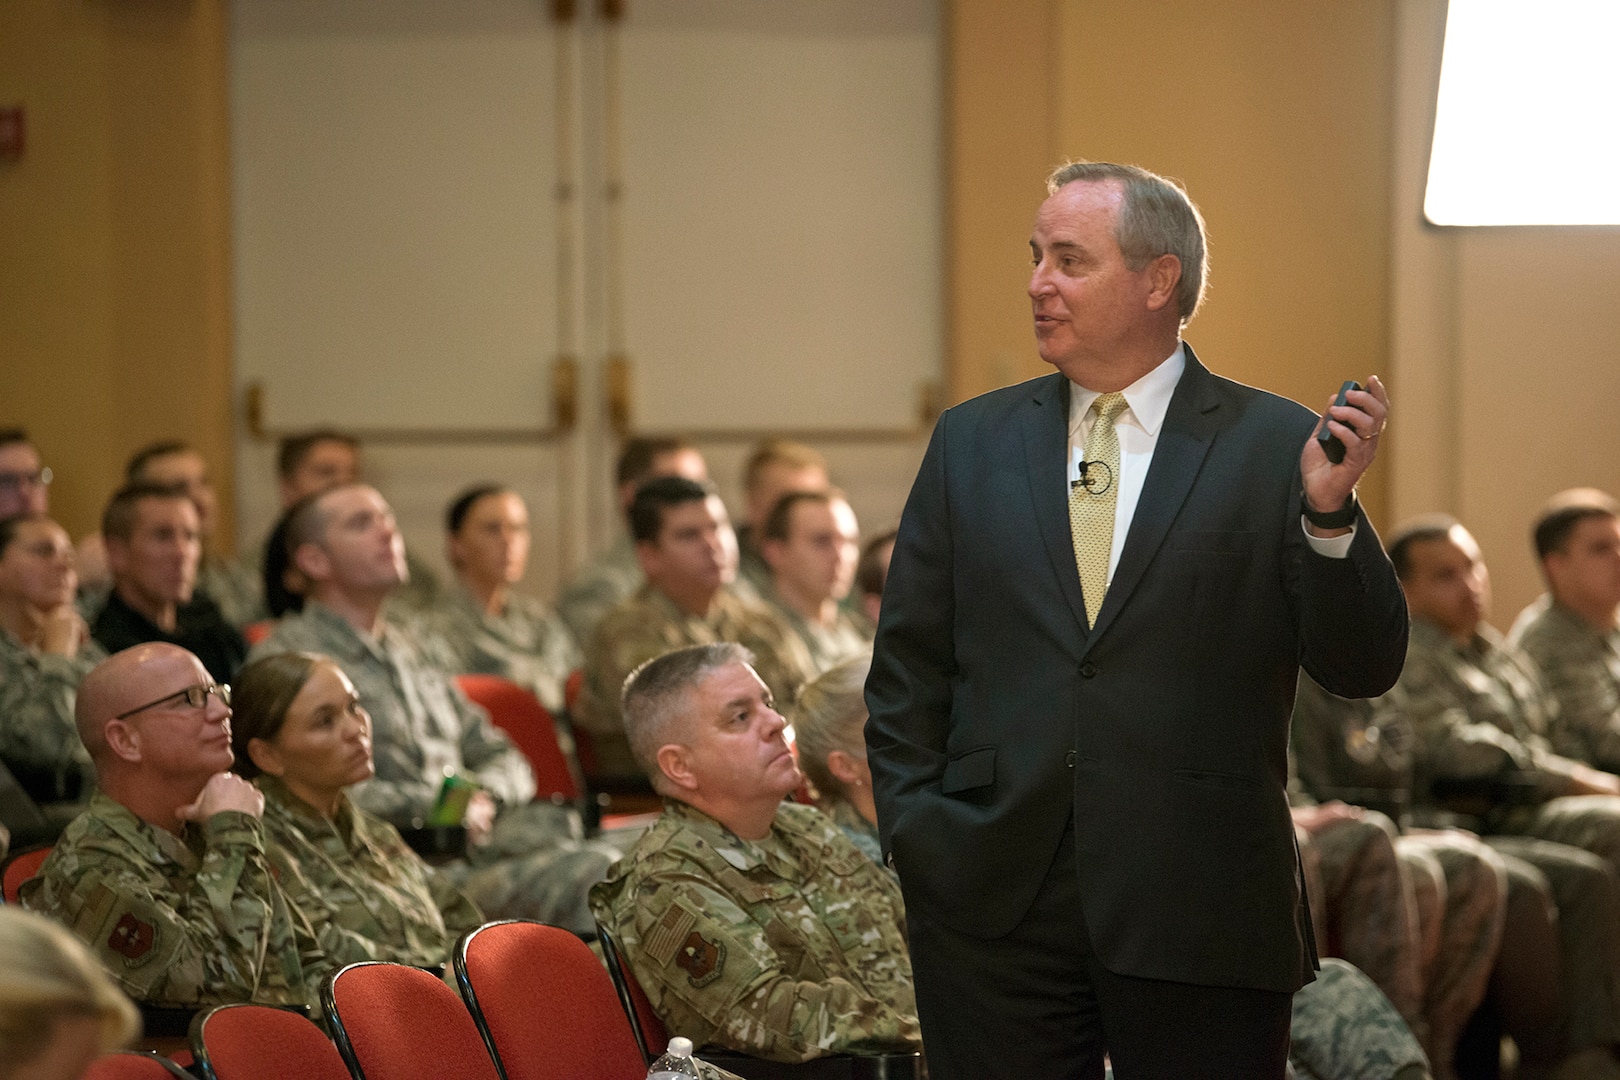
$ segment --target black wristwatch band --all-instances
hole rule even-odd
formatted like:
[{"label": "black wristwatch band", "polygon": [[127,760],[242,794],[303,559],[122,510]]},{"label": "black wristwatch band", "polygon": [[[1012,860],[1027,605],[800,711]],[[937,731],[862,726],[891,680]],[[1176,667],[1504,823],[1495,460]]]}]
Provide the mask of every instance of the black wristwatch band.
[{"label": "black wristwatch band", "polygon": [[1329,512],[1320,512],[1313,509],[1302,491],[1301,504],[1302,514],[1308,523],[1323,529],[1338,529],[1347,528],[1355,524],[1359,510],[1359,502],[1353,489],[1344,506],[1337,510]]}]

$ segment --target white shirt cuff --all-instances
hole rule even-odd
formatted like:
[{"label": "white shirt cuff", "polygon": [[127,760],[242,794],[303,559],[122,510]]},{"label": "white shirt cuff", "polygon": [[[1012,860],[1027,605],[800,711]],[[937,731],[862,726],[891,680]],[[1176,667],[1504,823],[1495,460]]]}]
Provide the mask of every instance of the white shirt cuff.
[{"label": "white shirt cuff", "polygon": [[1352,525],[1350,531],[1342,535],[1328,538],[1318,537],[1310,533],[1305,518],[1301,516],[1301,527],[1311,548],[1317,553],[1326,557],[1340,559],[1347,558],[1351,545],[1356,533],[1356,526]]}]

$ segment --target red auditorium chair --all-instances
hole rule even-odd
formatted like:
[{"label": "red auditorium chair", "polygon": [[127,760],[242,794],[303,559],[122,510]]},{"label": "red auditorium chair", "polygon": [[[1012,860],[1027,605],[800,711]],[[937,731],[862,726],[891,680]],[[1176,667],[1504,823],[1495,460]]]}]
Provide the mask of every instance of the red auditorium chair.
[{"label": "red auditorium chair", "polygon": [[322,998],[338,1049],[353,1076],[371,1080],[419,1080],[424,1077],[453,1077],[459,1080],[501,1080],[499,1071],[468,1010],[456,992],[435,976],[418,968],[383,962],[359,962],[345,967],[327,977],[322,986]]},{"label": "red auditorium chair", "polygon": [[54,845],[44,845],[19,851],[9,856],[0,866],[0,891],[6,903],[18,903],[20,886],[26,881],[35,876]]},{"label": "red auditorium chair", "polygon": [[488,1046],[508,1080],[642,1080],[648,1067],[609,977],[588,946],[567,930],[531,921],[513,920],[487,924],[463,934],[453,954],[453,968],[462,994]]},{"label": "red auditorium chair", "polygon": [[105,1055],[96,1059],[84,1073],[82,1080],[178,1080],[196,1080],[193,1075],[171,1061],[157,1054],[138,1051],[124,1051]]},{"label": "red auditorium chair", "polygon": [[336,1046],[318,1026],[300,1012],[246,1003],[215,1006],[196,1015],[189,1034],[195,1070],[203,1080],[281,1080],[290,1076],[305,1080],[351,1080],[351,1074]]}]

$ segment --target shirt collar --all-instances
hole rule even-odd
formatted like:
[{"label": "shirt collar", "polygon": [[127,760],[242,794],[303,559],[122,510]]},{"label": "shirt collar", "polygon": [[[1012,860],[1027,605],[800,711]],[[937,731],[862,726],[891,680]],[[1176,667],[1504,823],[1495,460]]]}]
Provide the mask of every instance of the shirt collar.
[{"label": "shirt collar", "polygon": [[[1173,353],[1153,369],[1122,391],[1128,406],[1127,415],[1133,419],[1135,425],[1151,436],[1155,436],[1162,424],[1175,389],[1185,369],[1186,355],[1184,344],[1179,343]],[[1069,432],[1071,441],[1078,442],[1084,421],[1092,404],[1100,394],[1071,381],[1071,398]]]}]

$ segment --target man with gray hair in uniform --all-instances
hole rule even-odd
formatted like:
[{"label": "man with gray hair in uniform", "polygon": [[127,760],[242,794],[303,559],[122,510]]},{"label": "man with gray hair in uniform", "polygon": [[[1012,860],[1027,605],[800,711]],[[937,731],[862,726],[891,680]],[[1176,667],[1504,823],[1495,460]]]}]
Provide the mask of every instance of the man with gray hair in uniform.
[{"label": "man with gray hair in uniform", "polygon": [[536,779],[520,752],[426,655],[410,631],[383,618],[385,604],[407,579],[403,543],[390,506],[374,488],[353,483],[316,493],[295,504],[276,531],[285,537],[284,553],[306,585],[301,610],[283,617],[269,637],[252,651],[250,659],[292,651],[320,653],[332,657],[349,677],[373,721],[375,777],[355,788],[354,799],[364,809],[404,829],[426,823],[449,776],[475,787],[464,818],[471,844],[467,862],[450,868],[459,885],[489,917],[535,917],[579,932],[591,927],[586,895],[620,853],[607,843],[583,840],[583,825],[575,808],[534,801]]},{"label": "man with gray hair in uniform", "polygon": [[591,897],[597,920],[617,935],[635,975],[668,1028],[705,1043],[777,1061],[802,1061],[833,1054],[917,1050],[920,1042],[899,887],[819,811],[786,800],[802,779],[768,688],[750,666],[751,653],[734,643],[678,648],[635,670],[624,690],[624,713],[632,751],[664,799],[664,813]]}]

